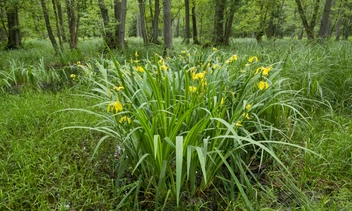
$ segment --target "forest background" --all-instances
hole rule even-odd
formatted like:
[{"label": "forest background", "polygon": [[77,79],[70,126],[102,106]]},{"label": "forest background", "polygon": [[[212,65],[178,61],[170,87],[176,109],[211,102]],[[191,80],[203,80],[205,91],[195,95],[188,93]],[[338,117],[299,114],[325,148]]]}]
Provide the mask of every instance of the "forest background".
[{"label": "forest background", "polygon": [[69,41],[71,49],[77,47],[78,38],[84,39],[103,36],[109,47],[113,48],[118,47],[125,49],[124,39],[127,37],[140,36],[145,44],[153,43],[160,44],[159,36],[163,37],[166,47],[172,44],[171,37],[183,37],[186,44],[192,37],[194,43],[208,43],[229,45],[230,37],[244,38],[251,37],[260,42],[263,36],[272,39],[288,37],[302,39],[304,34],[310,39],[332,37],[337,40],[342,39],[348,39],[351,29],[351,8],[352,2],[348,0],[329,0],[325,1],[315,0],[286,0],[248,1],[238,0],[228,1],[224,0],[214,1],[199,0],[171,1],[127,1],[117,1],[67,0],[63,1],[57,0],[48,1],[42,0],[38,1],[2,0],[0,4],[0,15],[1,19],[0,40],[3,45],[7,40],[6,48],[11,49],[20,47],[22,39],[39,38],[49,38],[55,50],[62,49],[62,43]]}]

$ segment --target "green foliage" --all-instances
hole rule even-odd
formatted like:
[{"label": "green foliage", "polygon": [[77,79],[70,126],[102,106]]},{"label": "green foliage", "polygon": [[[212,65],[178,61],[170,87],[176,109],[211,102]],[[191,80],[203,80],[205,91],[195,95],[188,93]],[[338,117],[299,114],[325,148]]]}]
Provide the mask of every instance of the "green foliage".
[{"label": "green foliage", "polygon": [[[99,210],[128,209],[165,209],[200,210],[248,210],[252,208],[260,210],[332,210],[351,209],[351,186],[348,182],[351,177],[351,134],[350,113],[352,98],[350,94],[350,42],[306,43],[294,40],[263,41],[260,45],[252,39],[235,39],[232,44],[237,48],[202,49],[184,47],[176,43],[173,58],[162,58],[153,52],[163,52],[159,46],[128,48],[123,56],[118,51],[115,60],[109,55],[97,53],[93,49],[103,49],[101,42],[91,41],[80,44],[79,51],[65,56],[65,66],[52,66],[60,63],[60,59],[47,52],[41,60],[40,52],[50,49],[50,45],[32,41],[31,49],[7,52],[0,57],[13,58],[8,62],[2,61],[0,79],[2,83],[0,113],[0,209],[10,210],[91,209]],[[62,80],[63,84],[71,83],[75,87],[54,93],[33,91],[39,81],[54,80],[60,71],[65,71],[68,81]],[[23,85],[20,92],[5,93],[6,81]],[[142,41],[135,38],[127,40],[130,46],[138,46]],[[73,95],[77,90],[82,90],[85,94]],[[63,130],[59,128],[76,128]],[[258,87],[260,80],[262,89]]]}]

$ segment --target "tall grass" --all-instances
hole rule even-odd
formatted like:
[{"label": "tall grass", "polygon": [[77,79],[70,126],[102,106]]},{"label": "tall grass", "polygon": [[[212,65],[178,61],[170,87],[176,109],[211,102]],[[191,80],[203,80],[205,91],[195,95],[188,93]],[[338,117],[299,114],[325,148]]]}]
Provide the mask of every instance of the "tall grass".
[{"label": "tall grass", "polygon": [[79,69],[80,69],[78,64],[95,59],[101,56],[103,51],[103,44],[101,40],[92,40],[80,43],[77,49],[71,50],[66,45],[64,48],[57,56],[51,48],[50,42],[39,40],[30,40],[25,43],[23,49],[11,51],[2,51],[0,57],[0,90],[11,92],[18,93],[22,87],[40,90],[58,90],[68,85],[72,86],[75,82],[71,76],[77,74]]}]

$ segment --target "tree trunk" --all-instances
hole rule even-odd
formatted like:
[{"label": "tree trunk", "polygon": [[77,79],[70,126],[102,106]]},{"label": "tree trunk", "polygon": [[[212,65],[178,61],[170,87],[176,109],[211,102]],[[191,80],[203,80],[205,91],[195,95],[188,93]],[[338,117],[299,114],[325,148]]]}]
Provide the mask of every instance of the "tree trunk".
[{"label": "tree trunk", "polygon": [[[352,17],[351,14],[348,18],[348,15],[351,13],[347,12],[348,10],[352,11],[352,3],[348,1],[350,0],[345,0],[343,5],[343,9],[341,11],[341,17],[339,21],[340,23],[340,27],[339,27],[340,29],[342,25],[343,27],[342,34],[341,34],[343,37],[343,39],[348,40],[350,28],[350,25]],[[336,34],[336,39],[339,39],[339,36],[337,35]],[[341,28],[339,31],[339,35],[340,35],[341,31]]]},{"label": "tree trunk", "polygon": [[[116,26],[115,31],[115,35],[118,39],[119,33],[119,25],[121,22],[121,10],[122,4],[121,0],[114,0],[114,17],[117,25]],[[139,32],[138,32],[140,24],[139,23],[140,19],[139,21],[139,17],[137,14],[137,25],[136,25],[138,30],[137,31],[137,37],[139,34]]]},{"label": "tree trunk", "polygon": [[172,25],[171,18],[171,4],[170,0],[163,0],[163,12],[164,28],[163,33],[164,31],[164,46],[165,44],[164,56],[168,56],[170,53],[172,49],[172,28],[171,23]]},{"label": "tree trunk", "polygon": [[58,53],[59,49],[58,45],[54,36],[52,30],[50,23],[49,17],[46,6],[45,0],[41,0],[41,4],[43,12],[45,22],[47,31],[48,33],[49,38],[56,53]]},{"label": "tree trunk", "polygon": [[4,42],[6,41],[8,36],[8,32],[7,27],[4,20],[6,19],[6,14],[4,9],[2,8],[0,8],[0,16],[2,28],[1,26],[0,30],[0,42]]},{"label": "tree trunk", "polygon": [[315,3],[313,11],[313,14],[311,18],[310,25],[311,30],[310,28],[310,30],[313,34],[314,37],[314,28],[317,22],[317,20],[320,4],[320,0],[316,0]]},{"label": "tree trunk", "polygon": [[147,45],[148,43],[146,28],[145,23],[145,6],[143,0],[138,0],[139,5],[139,9],[140,15],[139,13],[140,19],[141,34],[142,36],[144,45]]},{"label": "tree trunk", "polygon": [[255,37],[258,43],[260,43],[264,34],[264,30],[266,23],[267,14],[269,9],[268,6],[270,5],[266,5],[267,2],[262,1],[261,3],[260,10],[260,20],[259,25],[256,32]]},{"label": "tree trunk", "polygon": [[180,18],[178,15],[176,19],[176,24],[175,37],[177,37],[177,39],[180,35],[180,21],[181,23]]},{"label": "tree trunk", "polygon": [[138,19],[140,19],[139,15],[137,15],[136,20],[136,37],[140,37],[141,36],[140,27],[140,20]]},{"label": "tree trunk", "polygon": [[351,24],[352,16],[350,16],[345,22],[345,26],[344,39],[347,40],[348,40],[349,34],[350,36]]},{"label": "tree trunk", "polygon": [[186,44],[189,44],[190,40],[190,22],[189,5],[189,0],[185,0],[184,3],[185,1],[185,36],[184,40]]},{"label": "tree trunk", "polygon": [[329,18],[331,10],[332,0],[326,0],[324,10],[323,16],[321,20],[321,23],[319,33],[319,37],[324,39],[329,36]]},{"label": "tree trunk", "polygon": [[268,28],[267,31],[267,37],[269,40],[272,39],[272,38],[274,34],[274,12],[272,12],[269,22]]},{"label": "tree trunk", "polygon": [[67,40],[65,30],[64,24],[63,17],[62,7],[60,2],[57,2],[57,8],[58,16],[60,24],[60,29],[63,43],[64,42],[68,41]]},{"label": "tree trunk", "polygon": [[5,49],[17,49],[21,47],[22,45],[21,40],[19,23],[18,10],[17,6],[13,6],[15,7],[7,11],[8,27],[8,41],[6,47],[5,45]]},{"label": "tree trunk", "polygon": [[72,49],[76,49],[77,47],[77,33],[76,28],[77,30],[76,23],[76,17],[75,10],[76,6],[75,4],[75,0],[66,0],[67,15],[68,17],[70,41],[70,48]]},{"label": "tree trunk", "polygon": [[103,21],[104,27],[104,31],[107,31],[108,26],[110,22],[109,15],[108,16],[108,11],[105,5],[104,0],[99,0],[99,6],[101,13],[101,14]]},{"label": "tree trunk", "polygon": [[57,0],[52,0],[53,9],[55,16],[56,25],[58,40],[59,40],[60,50],[63,51],[63,45],[62,40],[61,31],[59,23],[60,23],[58,16],[57,7]]},{"label": "tree trunk", "polygon": [[[149,5],[149,10],[151,19],[155,18],[154,17],[152,4],[152,0],[147,0],[150,2],[148,2],[150,6]],[[151,28],[150,32],[153,33],[153,29],[152,31],[153,27],[152,29],[153,26],[151,24]]]},{"label": "tree trunk", "polygon": [[304,27],[301,27],[299,31],[298,38],[298,40],[302,40],[303,39],[304,31]]},{"label": "tree trunk", "polygon": [[159,0],[155,0],[155,8],[153,22],[152,27],[153,25],[153,31],[152,42],[155,44],[160,44],[159,40],[158,42],[159,31],[158,26],[159,28],[159,19],[160,9]]},{"label": "tree trunk", "polygon": [[224,41],[224,36],[223,38],[224,32],[224,16],[226,0],[215,0],[216,2],[215,8],[214,27],[214,33],[213,42],[216,44],[222,44]]},{"label": "tree trunk", "polygon": [[338,41],[340,40],[341,30],[341,18],[339,18],[336,25],[336,31],[335,40]]},{"label": "tree trunk", "polygon": [[193,36],[193,43],[196,44],[200,44],[199,40],[198,39],[197,23],[196,14],[196,8],[195,3],[192,8],[192,22],[193,34],[192,32]]},{"label": "tree trunk", "polygon": [[115,1],[115,19],[116,17],[119,23],[116,31],[118,36],[118,42],[121,49],[123,50],[126,48],[125,43],[125,34],[126,16],[127,4],[127,0],[123,0],[120,2],[116,0]]},{"label": "tree trunk", "polygon": [[76,13],[77,15],[75,19],[76,20],[75,27],[76,27],[75,30],[75,38],[74,36],[75,44],[76,44],[75,48],[77,48],[79,33],[78,35],[80,23],[80,1],[77,1],[77,9]]},{"label": "tree trunk", "polygon": [[339,13],[339,17],[336,24],[336,35],[335,40],[338,41],[340,40],[341,31],[341,27],[344,19],[345,13],[345,8],[347,8],[347,3],[348,3],[347,1],[349,0],[344,0],[342,7],[342,9],[340,6]]},{"label": "tree trunk", "polygon": [[295,0],[296,3],[298,8],[298,11],[300,15],[304,29],[305,29],[307,36],[309,40],[313,40],[315,38],[314,35],[314,28],[316,24],[317,16],[319,8],[319,4],[320,0],[316,0],[314,7],[312,18],[309,25],[304,11],[302,4],[300,0]]},{"label": "tree trunk", "polygon": [[231,5],[229,13],[228,11],[228,16],[226,20],[225,26],[224,41],[224,45],[229,45],[230,43],[230,37],[232,29],[232,27],[234,16],[237,6],[239,2],[239,0],[234,0],[232,5]]},{"label": "tree trunk", "polygon": [[108,10],[105,5],[104,0],[99,0],[99,2],[98,2],[101,14],[103,21],[103,37],[104,41],[109,48],[111,49],[115,49],[117,44],[116,42],[116,38],[113,34],[113,32],[110,26],[110,20],[108,12]]},{"label": "tree trunk", "polygon": [[283,19],[282,15],[283,13],[283,9],[285,2],[285,0],[282,0],[281,7],[280,5],[278,16],[277,22],[276,26],[274,30],[274,35],[277,37],[283,38],[284,34],[283,36],[283,33],[281,33],[281,20]]},{"label": "tree trunk", "polygon": [[295,7],[293,17],[293,23],[290,28],[291,28],[291,38],[294,38],[296,35],[296,27],[294,23],[296,22],[297,16],[297,10]]}]

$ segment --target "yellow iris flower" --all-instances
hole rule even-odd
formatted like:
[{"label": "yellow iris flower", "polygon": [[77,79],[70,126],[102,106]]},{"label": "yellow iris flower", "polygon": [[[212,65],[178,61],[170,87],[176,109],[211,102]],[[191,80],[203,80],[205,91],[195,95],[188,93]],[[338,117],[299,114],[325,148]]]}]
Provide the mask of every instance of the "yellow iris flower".
[{"label": "yellow iris flower", "polygon": [[225,102],[225,100],[222,96],[220,103],[220,107],[222,107],[222,106]]},{"label": "yellow iris flower", "polygon": [[114,90],[117,91],[123,90],[125,88],[122,86],[118,86],[120,87],[114,87]]},{"label": "yellow iris flower", "polygon": [[197,88],[198,87],[190,86],[189,89],[189,91],[193,93],[196,92]]},{"label": "yellow iris flower", "polygon": [[129,117],[125,116],[124,115],[121,119],[120,117],[119,123],[121,123],[121,124],[125,122],[127,122],[129,125],[131,122],[131,121]]},{"label": "yellow iris flower", "polygon": [[116,100],[116,101],[109,104],[107,108],[107,112],[114,111],[117,113],[118,113],[118,112],[123,110],[123,106],[119,101],[117,97]]},{"label": "yellow iris flower", "polygon": [[194,80],[201,79],[199,80],[204,80],[206,72],[204,70],[203,72],[197,73],[192,73],[192,79]]},{"label": "yellow iris flower", "polygon": [[263,75],[269,75],[269,73],[272,69],[272,66],[268,67],[263,67],[257,68],[255,74],[258,74],[260,71],[262,74]]},{"label": "yellow iris flower", "polygon": [[269,86],[268,82],[264,81],[260,81],[258,84],[258,87],[260,90],[267,89]]},{"label": "yellow iris flower", "polygon": [[257,57],[255,56],[253,56],[249,58],[248,61],[248,62],[253,63],[254,62],[258,62],[259,61]]},{"label": "yellow iris flower", "polygon": [[242,116],[247,119],[251,119],[250,118],[248,113],[243,113]]},{"label": "yellow iris flower", "polygon": [[163,64],[163,65],[160,66],[160,69],[166,71],[168,67],[167,66]]},{"label": "yellow iris flower", "polygon": [[140,73],[144,72],[144,68],[140,66],[139,66],[135,68],[137,69],[135,70],[138,72],[142,72]]},{"label": "yellow iris flower", "polygon": [[237,55],[235,54],[233,55],[229,58],[229,59],[225,61],[225,64],[228,64],[234,61],[237,61],[238,59]]}]

